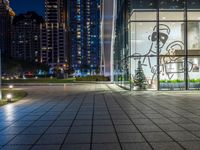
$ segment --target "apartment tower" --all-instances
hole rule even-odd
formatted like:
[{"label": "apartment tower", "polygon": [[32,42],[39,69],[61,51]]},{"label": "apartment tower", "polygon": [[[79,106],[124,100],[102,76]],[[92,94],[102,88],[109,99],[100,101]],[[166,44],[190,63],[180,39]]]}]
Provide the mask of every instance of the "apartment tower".
[{"label": "apartment tower", "polygon": [[67,52],[69,47],[68,36],[68,29],[69,31],[67,19],[68,15],[67,10],[67,4],[68,2],[64,0],[45,0],[45,22],[41,27],[41,46],[40,61],[41,63],[45,63],[51,66],[52,68],[57,67],[62,67],[69,63],[68,56],[68,52]]}]

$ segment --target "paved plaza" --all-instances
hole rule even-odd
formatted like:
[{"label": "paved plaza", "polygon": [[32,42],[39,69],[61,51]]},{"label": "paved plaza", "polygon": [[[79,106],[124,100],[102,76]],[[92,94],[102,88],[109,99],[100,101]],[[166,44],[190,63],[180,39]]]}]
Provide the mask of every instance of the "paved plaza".
[{"label": "paved plaza", "polygon": [[33,86],[21,87],[29,93],[27,97],[18,102],[7,105],[0,108],[0,149],[7,150],[85,150],[149,150],[153,149],[158,150],[180,150],[184,149],[193,150],[200,150],[200,91],[195,91],[187,92],[183,91],[177,92],[158,92],[154,91],[134,92],[126,91],[113,84],[68,84],[65,86]]}]

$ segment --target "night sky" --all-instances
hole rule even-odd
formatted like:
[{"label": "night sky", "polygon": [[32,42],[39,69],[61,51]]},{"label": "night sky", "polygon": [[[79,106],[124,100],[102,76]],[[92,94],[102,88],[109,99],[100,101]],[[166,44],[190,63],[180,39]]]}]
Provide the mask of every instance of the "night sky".
[{"label": "night sky", "polygon": [[44,0],[10,0],[10,4],[12,8],[15,12],[17,14],[24,13],[28,11],[35,11],[40,15],[44,16]]}]

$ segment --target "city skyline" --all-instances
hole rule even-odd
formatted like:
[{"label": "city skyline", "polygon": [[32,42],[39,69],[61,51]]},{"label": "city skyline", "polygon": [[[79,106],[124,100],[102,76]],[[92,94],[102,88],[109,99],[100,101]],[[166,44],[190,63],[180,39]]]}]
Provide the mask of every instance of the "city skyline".
[{"label": "city skyline", "polygon": [[[9,57],[19,59],[23,58],[26,61],[25,53],[22,54],[22,51],[26,52],[26,49],[29,49],[27,54],[35,55],[39,56],[36,62],[48,65],[51,73],[57,66],[63,73],[68,70],[72,70],[74,74],[79,76],[86,75],[94,75],[100,73],[100,53],[101,47],[100,40],[100,21],[101,9],[100,0],[93,1],[91,0],[83,1],[76,0],[78,1],[52,0],[46,0],[43,2],[40,1],[40,7],[38,8],[34,7],[37,5],[39,6],[39,1],[30,1],[30,3],[16,3],[16,1],[4,0],[2,2],[3,5],[8,6],[14,10],[15,14],[9,24],[11,25],[14,30],[9,33],[11,37],[15,37],[15,40],[9,42],[16,46],[12,46],[12,53],[16,55],[9,55]],[[40,27],[38,31],[38,43],[40,46],[37,50],[32,47],[26,48],[26,46],[22,46],[22,42],[25,45],[31,45],[31,39],[32,35],[27,39],[28,35],[24,33],[28,33],[30,32],[23,29],[30,28],[31,31],[35,26],[28,27],[29,22],[34,22],[35,18],[31,18],[31,20],[24,20],[18,24],[14,24],[15,18],[19,17],[25,14],[30,12],[34,12],[39,15],[42,16],[44,21],[40,23]],[[19,27],[19,32],[15,32],[15,26]],[[27,56],[33,58],[36,56]],[[34,59],[28,59],[29,62]]]},{"label": "city skyline", "polygon": [[[110,75],[111,67],[110,58],[111,60],[111,52],[110,54],[111,48],[111,44],[112,38],[111,40],[112,26],[112,17],[113,9],[112,11],[113,0],[109,0],[107,1],[101,1],[102,6],[101,11],[102,11],[100,15],[105,15],[100,17],[103,17],[99,19],[99,29],[100,27],[99,32],[102,32],[101,39],[100,38],[100,33],[99,35],[99,39],[100,39],[102,44],[100,44],[99,51],[104,51],[104,53],[100,54],[98,60],[99,62],[101,58],[101,63],[105,63],[100,65],[101,69],[100,70],[101,74]],[[12,0],[10,0],[10,5],[13,9],[15,11],[16,15],[18,15],[22,13],[26,13],[28,11],[34,11],[39,15],[41,15],[45,20],[45,5],[44,1],[38,0],[33,0],[27,1],[23,0],[19,2],[21,3],[17,3],[17,0],[16,1]],[[100,26],[101,22],[103,24],[104,28],[101,28]],[[72,1],[72,3],[77,3],[74,1]]]}]

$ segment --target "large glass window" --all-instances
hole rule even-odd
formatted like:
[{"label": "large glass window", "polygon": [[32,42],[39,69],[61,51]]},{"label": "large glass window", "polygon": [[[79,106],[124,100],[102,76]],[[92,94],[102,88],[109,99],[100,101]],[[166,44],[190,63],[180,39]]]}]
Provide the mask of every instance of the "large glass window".
[{"label": "large glass window", "polygon": [[[131,58],[131,76],[133,81],[138,66],[138,62],[141,61],[142,68],[145,76],[147,86],[145,87],[148,89],[154,89],[158,88],[157,84],[158,80],[158,74],[160,81],[160,88],[166,88],[163,86],[163,82],[182,82],[181,88],[185,84],[183,83],[184,79],[185,51],[184,40],[185,23],[182,21],[180,21],[181,16],[183,16],[183,12],[177,12],[179,20],[176,19],[176,14],[174,17],[166,15],[168,12],[163,10],[161,14],[165,15],[166,19],[163,19],[164,15],[158,24],[152,16],[152,20],[141,20],[141,18],[145,18],[145,12],[151,16],[155,13],[151,11],[148,13],[146,9],[144,14],[141,9],[140,11],[133,11],[133,15],[130,24],[130,28],[131,38],[130,42]],[[138,21],[136,16],[140,16],[140,20],[139,18]],[[174,21],[170,21],[170,19]]]},{"label": "large glass window", "polygon": [[128,39],[119,37],[116,35],[117,42],[120,47],[120,42],[126,40],[128,41],[128,43],[123,50],[114,52],[120,54],[122,51],[127,54],[123,53],[123,57],[117,61],[119,67],[121,64],[121,69],[117,68],[121,75],[121,80],[125,87],[128,83],[132,89],[137,89],[134,82],[140,82],[144,85],[145,89],[172,90],[195,89],[200,89],[200,14],[200,0],[131,0],[131,9],[127,27],[129,35]]},{"label": "large glass window", "polygon": [[[156,89],[156,84],[157,78],[156,74],[157,66],[156,68],[157,62],[157,41],[155,35],[156,37],[157,27],[156,22],[152,20],[152,22],[142,21],[143,22],[132,21],[131,24],[131,41],[130,45],[131,53],[131,75],[132,83],[137,73],[137,71],[139,60],[141,63],[141,68],[143,69],[144,75],[146,80],[147,88],[151,88]],[[137,12],[138,14],[141,12]]]}]

